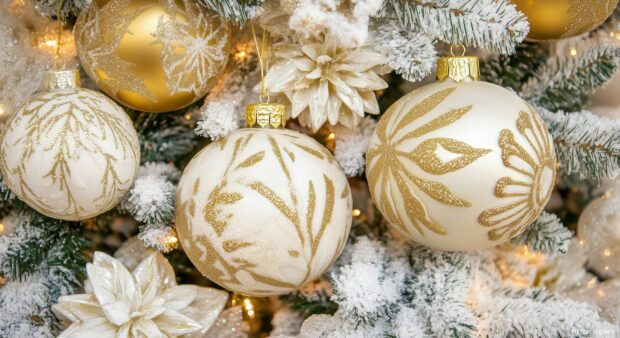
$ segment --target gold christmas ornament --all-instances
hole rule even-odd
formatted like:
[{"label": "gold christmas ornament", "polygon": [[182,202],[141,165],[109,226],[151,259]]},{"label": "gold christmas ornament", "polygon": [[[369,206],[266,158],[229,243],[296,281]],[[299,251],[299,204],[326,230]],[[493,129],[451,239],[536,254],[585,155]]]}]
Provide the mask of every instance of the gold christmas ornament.
[{"label": "gold christmas ornament", "polygon": [[139,141],[131,120],[117,104],[99,92],[79,88],[79,72],[75,70],[65,71],[54,71],[46,73],[46,91],[31,98],[9,119],[4,129],[0,146],[0,167],[4,182],[22,201],[41,213],[54,218],[75,221],[94,217],[116,206],[132,185],[138,171],[140,159]]},{"label": "gold christmas ornament", "polygon": [[406,95],[390,107],[381,119],[369,141],[366,170],[371,194],[378,208],[390,224],[412,240],[433,248],[447,250],[477,250],[497,245],[517,235],[537,218],[551,195],[555,173],[555,156],[552,141],[546,127],[532,107],[512,92],[490,83],[478,81],[478,59],[470,57],[451,57],[440,59],[438,65],[439,81],[420,88]]},{"label": "gold christmas ornament", "polygon": [[198,100],[213,86],[226,66],[231,36],[229,24],[219,17],[190,0],[169,1],[165,0],[111,0],[103,3],[95,1],[78,19],[74,32],[81,63],[89,76],[107,94],[128,107],[147,112],[164,112],[180,109]]},{"label": "gold christmas ornament", "polygon": [[590,31],[594,29],[604,22],[611,14],[618,4],[618,0],[510,0],[518,9],[526,15],[530,24],[530,31],[527,38],[531,40],[550,40],[561,39],[576,36]]}]

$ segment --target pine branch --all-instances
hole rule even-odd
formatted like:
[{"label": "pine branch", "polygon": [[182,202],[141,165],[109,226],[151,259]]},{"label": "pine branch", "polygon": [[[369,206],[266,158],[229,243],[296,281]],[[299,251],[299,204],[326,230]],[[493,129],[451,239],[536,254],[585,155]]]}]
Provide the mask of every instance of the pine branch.
[{"label": "pine branch", "polygon": [[517,46],[514,54],[508,55],[496,54],[487,58],[481,63],[480,68],[481,78],[486,81],[494,83],[503,87],[508,87],[518,91],[525,82],[536,73],[536,69],[545,62],[548,56],[548,48],[545,44],[525,42]]},{"label": "pine branch", "polygon": [[194,152],[199,144],[199,137],[194,133],[191,124],[183,120],[183,114],[186,110],[180,112],[164,113],[156,114],[142,113],[135,119],[134,124],[139,136],[141,152],[141,159],[142,163],[151,162],[173,162],[178,163],[182,161],[189,155]]},{"label": "pine branch", "polygon": [[[39,13],[50,18],[60,19],[61,21],[66,22],[69,17],[77,17],[82,11],[88,7],[92,0],[32,0],[32,3]],[[57,17],[59,13],[61,17]]]},{"label": "pine branch", "polygon": [[172,221],[174,206],[176,187],[181,172],[171,164],[165,163],[150,162],[140,166],[138,177],[131,188],[121,206],[122,209],[130,213],[139,222],[150,224],[168,224]]},{"label": "pine branch", "polygon": [[538,108],[539,113],[546,122],[550,132],[554,139],[556,154],[561,165],[563,175],[577,174],[582,178],[588,178],[596,182],[606,178],[614,178],[620,171],[620,121],[598,116],[586,111],[574,113],[566,113],[562,112],[552,113],[543,108]]},{"label": "pine branch", "polygon": [[198,2],[214,11],[220,16],[228,19],[236,23],[243,25],[247,20],[251,18],[261,5],[262,0],[198,0]]},{"label": "pine branch", "polygon": [[314,292],[309,296],[300,292],[296,292],[280,297],[283,302],[287,303],[289,307],[300,315],[304,319],[316,314],[334,314],[338,308],[337,304],[330,300],[331,295],[325,290],[321,289]]},{"label": "pine branch", "polygon": [[428,324],[433,336],[442,337],[474,337],[477,327],[475,317],[465,302],[470,288],[472,261],[466,253],[458,252],[443,252],[420,246],[413,249],[411,255],[413,271],[404,295],[409,303]]},{"label": "pine branch", "polygon": [[28,209],[23,210],[16,211],[10,216],[12,221],[16,223],[16,229],[13,233],[0,237],[0,273],[8,281],[0,289],[0,336],[14,337],[23,336],[52,337],[56,336],[60,324],[50,309],[60,296],[72,293],[81,287],[86,262],[84,250],[87,245],[83,232],[83,225],[48,218]]},{"label": "pine branch", "polygon": [[540,252],[552,257],[563,255],[567,252],[572,238],[572,232],[563,225],[558,217],[554,214],[543,212],[534,223],[529,226],[526,230],[517,237],[513,238],[512,243],[519,245],[527,245],[529,249],[536,252]]},{"label": "pine branch", "polygon": [[[561,299],[540,289],[525,289],[518,292],[508,291],[503,294],[499,292],[476,302],[473,308],[480,320],[481,336],[496,337],[543,337],[547,338],[560,337],[581,337],[601,334],[613,336],[616,331],[616,327],[600,318],[595,308],[588,304],[566,299]],[[536,314],[536,320],[531,315]]]},{"label": "pine branch", "polygon": [[375,48],[388,58],[388,65],[404,78],[409,81],[419,81],[429,74],[433,68],[436,60],[436,51],[434,47],[432,39],[425,35],[417,32],[405,29],[395,20],[391,20],[381,25],[377,28],[377,35],[375,38]]},{"label": "pine branch", "polygon": [[464,44],[468,46],[482,48],[506,54],[514,52],[517,45],[523,41],[529,30],[529,25],[524,15],[516,10],[515,6],[503,0],[386,0],[383,14],[389,17],[395,17],[406,30],[422,32],[448,43],[457,44]]},{"label": "pine branch", "polygon": [[572,111],[580,110],[587,99],[587,95],[608,82],[614,74],[620,64],[620,47],[604,43],[593,42],[584,47],[583,51],[578,55],[574,56],[566,55],[558,55],[549,59],[546,63],[537,69],[536,76],[531,78],[521,87],[520,96],[536,105],[541,106],[553,111],[559,110]]}]

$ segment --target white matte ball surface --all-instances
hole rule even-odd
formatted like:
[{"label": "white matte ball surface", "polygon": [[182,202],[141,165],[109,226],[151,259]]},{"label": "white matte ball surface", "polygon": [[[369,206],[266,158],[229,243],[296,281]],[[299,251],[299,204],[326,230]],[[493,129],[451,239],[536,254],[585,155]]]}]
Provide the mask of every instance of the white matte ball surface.
[{"label": "white matte ball surface", "polygon": [[369,142],[366,171],[373,200],[388,222],[411,240],[433,248],[445,250],[478,250],[497,245],[517,235],[536,219],[551,195],[555,172],[555,157],[552,141],[546,127],[532,107],[510,91],[483,81],[456,82],[446,79],[420,88],[406,95],[391,106],[382,118]]},{"label": "white matte ball surface", "polygon": [[579,241],[588,260],[587,265],[594,270],[600,275],[606,277],[615,277],[620,276],[620,265],[618,262],[620,255],[620,187],[615,186],[608,190],[605,198],[599,198],[591,202],[582,212],[579,219],[577,233]]},{"label": "white matte ball surface", "polygon": [[317,278],[329,268],[339,255],[345,244],[350,230],[352,201],[351,192],[346,178],[328,150],[308,136],[289,130],[242,129],[217,142],[211,143],[195,156],[185,169],[178,187],[176,205],[176,228],[182,246],[193,263],[206,277],[227,289],[247,295],[262,296],[288,293]]},{"label": "white matte ball surface", "polygon": [[131,120],[119,106],[100,92],[77,88],[41,93],[30,99],[6,124],[0,146],[0,166],[4,182],[22,201],[41,213],[54,218],[75,221],[94,217],[116,206],[132,185],[138,171],[140,156],[138,138]]}]

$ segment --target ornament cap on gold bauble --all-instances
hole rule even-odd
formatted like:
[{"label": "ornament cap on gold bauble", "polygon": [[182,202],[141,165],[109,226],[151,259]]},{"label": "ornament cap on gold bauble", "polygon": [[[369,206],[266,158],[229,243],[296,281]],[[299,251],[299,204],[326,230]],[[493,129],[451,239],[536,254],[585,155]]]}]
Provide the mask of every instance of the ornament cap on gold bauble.
[{"label": "ornament cap on gold bauble", "polygon": [[527,36],[528,40],[534,41],[553,40],[567,38],[575,36],[591,31],[603,23],[612,13],[618,4],[618,0],[510,0],[518,9],[526,15],[530,24],[530,30]]},{"label": "ornament cap on gold bauble", "polygon": [[440,59],[438,66],[438,77],[443,80],[419,88],[401,98],[385,112],[369,140],[366,165],[369,188],[376,205],[391,226],[415,242],[440,250],[479,250],[500,244],[519,234],[538,217],[551,195],[555,172],[555,155],[552,140],[543,121],[529,104],[505,88],[478,80],[478,62],[476,57],[453,56]]}]

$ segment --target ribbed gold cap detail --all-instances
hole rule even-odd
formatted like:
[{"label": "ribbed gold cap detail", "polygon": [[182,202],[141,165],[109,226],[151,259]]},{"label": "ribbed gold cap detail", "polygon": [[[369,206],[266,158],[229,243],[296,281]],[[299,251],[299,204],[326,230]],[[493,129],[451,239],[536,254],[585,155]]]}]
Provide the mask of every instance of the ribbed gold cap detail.
[{"label": "ribbed gold cap detail", "polygon": [[437,69],[437,76],[438,80],[442,80],[448,77],[458,82],[460,82],[468,78],[471,80],[479,80],[479,62],[478,57],[472,56],[451,56],[449,57],[443,57],[438,60]]},{"label": "ribbed gold cap detail", "polygon": [[257,103],[246,106],[246,126],[248,127],[276,129],[283,129],[286,123],[285,110],[285,106],[281,104],[271,103]]},{"label": "ribbed gold cap detail", "polygon": [[79,88],[81,85],[80,75],[78,69],[73,69],[71,70],[56,70],[46,71],[44,74],[44,81],[45,87],[48,91],[59,90],[57,89]]}]

